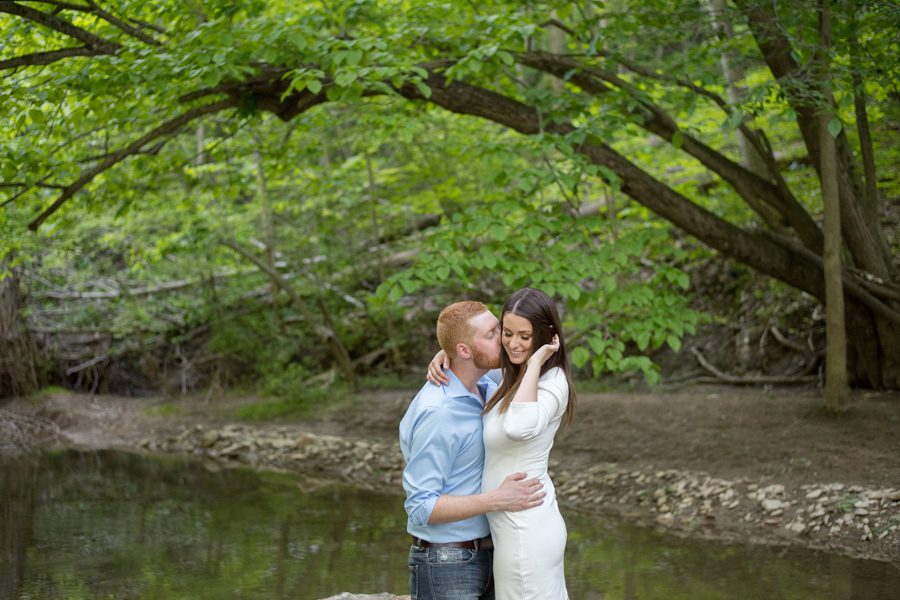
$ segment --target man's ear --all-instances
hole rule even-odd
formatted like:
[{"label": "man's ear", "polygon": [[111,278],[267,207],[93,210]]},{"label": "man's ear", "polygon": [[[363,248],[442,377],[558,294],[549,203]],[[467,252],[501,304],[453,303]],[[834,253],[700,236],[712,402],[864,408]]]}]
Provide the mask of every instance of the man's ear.
[{"label": "man's ear", "polygon": [[457,357],[464,359],[472,359],[472,354],[467,344],[460,342],[456,346],[456,353]]}]

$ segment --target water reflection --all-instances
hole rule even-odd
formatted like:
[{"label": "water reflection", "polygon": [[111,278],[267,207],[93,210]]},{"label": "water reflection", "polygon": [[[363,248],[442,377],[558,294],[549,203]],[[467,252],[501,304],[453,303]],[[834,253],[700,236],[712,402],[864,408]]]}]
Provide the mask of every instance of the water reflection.
[{"label": "water reflection", "polygon": [[[238,470],[210,471],[198,463],[144,458],[124,453],[70,453],[13,460],[0,466],[0,599],[97,598],[187,599],[256,598],[316,599],[343,591],[404,593],[407,582],[405,519],[400,498],[333,487],[312,491],[301,489],[295,476]],[[900,585],[900,572],[889,565],[813,553],[680,540],[625,525],[568,515],[569,536],[566,563],[570,594],[575,599],[772,598],[891,598]]]}]

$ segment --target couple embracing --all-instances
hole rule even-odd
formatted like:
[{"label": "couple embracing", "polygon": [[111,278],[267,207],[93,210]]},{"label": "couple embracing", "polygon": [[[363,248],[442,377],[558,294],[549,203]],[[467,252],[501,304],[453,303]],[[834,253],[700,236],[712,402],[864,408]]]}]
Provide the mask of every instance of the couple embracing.
[{"label": "couple embracing", "polygon": [[[409,532],[413,538],[409,553],[410,590],[413,600],[567,600],[563,566],[566,530],[548,472],[549,453],[560,421],[571,421],[575,399],[559,317],[553,301],[542,291],[526,287],[512,295],[503,308],[500,322],[481,302],[463,301],[443,309],[437,321],[437,337],[442,349],[429,366],[429,381],[415,397],[400,424],[400,445],[406,465],[403,474]],[[500,366],[501,380],[493,370]]]}]

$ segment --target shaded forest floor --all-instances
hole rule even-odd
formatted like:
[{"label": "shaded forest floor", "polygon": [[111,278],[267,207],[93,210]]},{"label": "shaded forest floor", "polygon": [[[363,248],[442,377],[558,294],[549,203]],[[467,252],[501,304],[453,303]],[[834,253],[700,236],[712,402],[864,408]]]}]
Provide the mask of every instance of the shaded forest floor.
[{"label": "shaded forest floor", "polygon": [[[580,393],[576,422],[558,435],[551,470],[565,508],[610,514],[684,535],[818,548],[849,555],[892,561],[900,567],[900,394],[854,392],[849,413],[837,418],[824,413],[819,390],[802,388],[756,389],[706,385],[660,387],[653,391]],[[222,399],[98,396],[56,393],[6,406],[10,410],[51,420],[59,426],[63,445],[93,448],[186,450],[174,444],[194,431],[228,430],[230,435],[250,437],[276,432],[287,440],[305,436],[372,442],[385,453],[388,466],[379,476],[382,487],[399,492],[399,454],[396,450],[397,425],[414,391],[379,391],[358,394],[306,421],[241,423],[233,417],[235,409],[260,399],[236,397]],[[283,463],[247,461],[258,466],[283,464],[290,470],[344,478],[349,471],[325,455],[306,452],[304,460]],[[194,454],[206,452],[201,443],[198,439]],[[228,453],[210,452],[222,459]]]}]

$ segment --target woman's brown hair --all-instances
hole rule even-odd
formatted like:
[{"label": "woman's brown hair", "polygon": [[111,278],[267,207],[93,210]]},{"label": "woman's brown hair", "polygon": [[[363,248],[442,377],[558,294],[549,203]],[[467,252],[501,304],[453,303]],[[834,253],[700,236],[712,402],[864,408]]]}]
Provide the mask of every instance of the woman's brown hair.
[{"label": "woman's brown hair", "polygon": [[[541,366],[541,376],[551,369],[557,367],[561,368],[565,374],[568,384],[569,396],[565,414],[565,424],[571,423],[574,415],[576,395],[570,372],[566,346],[556,306],[550,297],[542,291],[534,288],[523,288],[512,295],[503,306],[501,326],[506,315],[511,313],[527,319],[532,325],[531,349],[533,353],[542,346],[551,342],[554,335],[559,335],[559,349]],[[527,363],[520,365],[512,364],[504,348],[500,352],[500,359],[503,379],[500,386],[485,405],[484,412],[488,412],[498,405],[501,414],[507,410],[514,396]]]}]

